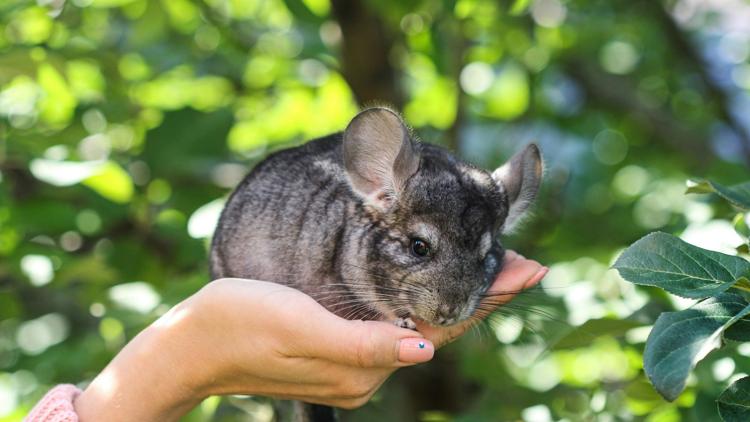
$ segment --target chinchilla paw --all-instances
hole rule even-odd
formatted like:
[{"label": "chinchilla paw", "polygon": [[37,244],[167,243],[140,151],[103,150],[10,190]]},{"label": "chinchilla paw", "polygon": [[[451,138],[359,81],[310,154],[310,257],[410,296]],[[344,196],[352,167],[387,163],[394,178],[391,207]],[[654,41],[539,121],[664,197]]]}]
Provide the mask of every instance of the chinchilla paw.
[{"label": "chinchilla paw", "polygon": [[394,321],[395,325],[401,328],[405,328],[413,330],[416,330],[416,325],[412,319],[407,317],[408,318],[399,318]]}]

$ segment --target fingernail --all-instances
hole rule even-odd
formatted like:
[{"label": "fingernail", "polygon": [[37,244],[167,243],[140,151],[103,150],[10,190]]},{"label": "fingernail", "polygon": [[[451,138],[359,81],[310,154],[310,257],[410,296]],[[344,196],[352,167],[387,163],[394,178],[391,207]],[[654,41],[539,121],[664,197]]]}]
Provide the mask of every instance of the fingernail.
[{"label": "fingernail", "polygon": [[542,267],[542,268],[538,270],[536,274],[528,281],[526,286],[523,288],[527,288],[535,285],[539,283],[546,275],[550,268],[546,267]]},{"label": "fingernail", "polygon": [[404,363],[420,363],[430,361],[434,354],[434,345],[429,341],[422,338],[406,338],[400,340],[398,359]]}]

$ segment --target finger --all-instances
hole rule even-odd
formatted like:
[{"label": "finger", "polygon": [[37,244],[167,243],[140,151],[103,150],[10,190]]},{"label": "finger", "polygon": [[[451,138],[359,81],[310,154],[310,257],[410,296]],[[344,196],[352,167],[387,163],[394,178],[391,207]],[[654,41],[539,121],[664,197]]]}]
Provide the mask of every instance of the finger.
[{"label": "finger", "polygon": [[376,368],[397,367],[429,361],[434,356],[434,345],[420,334],[414,331],[397,327],[391,323],[372,321],[349,321],[337,317],[337,323],[328,325],[325,336],[321,337],[313,345],[318,356],[339,363],[362,368]]},{"label": "finger", "polygon": [[507,264],[498,275],[493,283],[488,290],[487,294],[490,295],[501,303],[506,303],[522,290],[538,282],[544,274],[538,275],[545,267],[535,261],[526,259],[517,259]]},{"label": "finger", "polygon": [[471,324],[477,322],[472,319],[460,323],[445,327],[439,327],[433,326],[423,321],[414,319],[415,322],[419,331],[438,348],[439,348],[459,337],[469,328],[471,327]]},{"label": "finger", "polygon": [[[320,359],[312,366],[318,366],[314,380],[306,379],[294,379],[290,377],[284,380],[270,379],[263,379],[262,390],[253,390],[252,394],[299,400],[310,402],[317,402],[321,400],[351,399],[365,396],[369,396],[377,390],[397,368],[355,368],[348,366],[332,364],[320,366]],[[245,391],[237,391],[236,394],[250,394]]]},{"label": "finger", "polygon": [[520,258],[520,255],[516,252],[512,250],[506,250],[504,257],[504,264],[508,265],[507,264],[515,260]]}]

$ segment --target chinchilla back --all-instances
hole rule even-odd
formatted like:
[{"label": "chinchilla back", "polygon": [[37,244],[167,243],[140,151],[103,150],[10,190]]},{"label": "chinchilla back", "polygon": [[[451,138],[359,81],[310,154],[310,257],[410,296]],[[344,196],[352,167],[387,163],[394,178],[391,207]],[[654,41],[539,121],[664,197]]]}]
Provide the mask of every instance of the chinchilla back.
[{"label": "chinchilla back", "polygon": [[361,248],[358,243],[349,241],[357,231],[355,224],[361,209],[347,183],[341,163],[340,133],[310,142],[300,147],[279,152],[271,156],[257,166],[240,184],[230,198],[220,219],[213,241],[211,253],[211,273],[214,278],[229,277],[251,278],[289,285],[312,295],[316,295],[320,287],[337,280],[339,256],[348,250]]}]

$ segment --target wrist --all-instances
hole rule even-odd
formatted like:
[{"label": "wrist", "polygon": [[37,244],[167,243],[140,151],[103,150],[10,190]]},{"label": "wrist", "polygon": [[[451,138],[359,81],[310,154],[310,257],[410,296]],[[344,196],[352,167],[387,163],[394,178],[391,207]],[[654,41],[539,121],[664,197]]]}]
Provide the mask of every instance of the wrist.
[{"label": "wrist", "polygon": [[201,387],[208,371],[197,362],[205,362],[196,341],[191,340],[192,330],[191,314],[194,310],[182,303],[136,336],[91,383],[77,399],[74,404],[81,422],[104,420],[174,421],[197,405],[204,397]]}]

